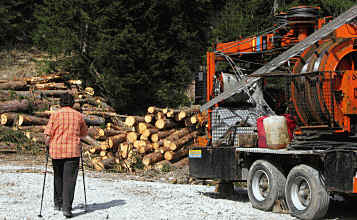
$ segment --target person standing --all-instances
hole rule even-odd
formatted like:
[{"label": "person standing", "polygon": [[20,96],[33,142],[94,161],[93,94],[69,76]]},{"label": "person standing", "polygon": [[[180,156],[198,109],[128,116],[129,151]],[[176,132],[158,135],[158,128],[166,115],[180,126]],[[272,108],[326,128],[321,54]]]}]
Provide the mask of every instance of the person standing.
[{"label": "person standing", "polygon": [[55,112],[51,114],[50,118],[44,132],[46,136],[46,145],[48,148],[50,156],[52,159],[54,174],[54,204],[55,210],[62,210],[65,217],[70,218],[73,216],[72,211],[72,205],[74,197],[76,181],[77,180],[81,151],[80,138],[87,136],[88,128],[81,113],[73,109],[74,102],[74,98],[72,94],[66,93],[60,97],[60,104],[61,108]]}]

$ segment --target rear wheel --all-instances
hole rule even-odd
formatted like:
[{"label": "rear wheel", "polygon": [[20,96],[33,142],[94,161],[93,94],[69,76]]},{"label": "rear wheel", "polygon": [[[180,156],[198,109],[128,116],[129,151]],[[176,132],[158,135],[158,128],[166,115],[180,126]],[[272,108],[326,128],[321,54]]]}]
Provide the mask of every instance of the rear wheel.
[{"label": "rear wheel", "polygon": [[305,165],[300,165],[293,168],[288,175],[286,184],[285,189],[285,195],[287,204],[292,215],[301,219],[309,220],[312,219],[318,219],[323,218],[326,214],[328,210],[329,202],[329,196],[320,179],[320,176],[317,170],[309,166]]},{"label": "rear wheel", "polygon": [[285,177],[279,169],[267,161],[262,160],[258,160],[253,163],[250,169],[248,175],[248,195],[251,203],[253,207],[261,210],[268,211],[272,210],[276,200],[283,199],[284,197],[284,190],[286,179]]}]

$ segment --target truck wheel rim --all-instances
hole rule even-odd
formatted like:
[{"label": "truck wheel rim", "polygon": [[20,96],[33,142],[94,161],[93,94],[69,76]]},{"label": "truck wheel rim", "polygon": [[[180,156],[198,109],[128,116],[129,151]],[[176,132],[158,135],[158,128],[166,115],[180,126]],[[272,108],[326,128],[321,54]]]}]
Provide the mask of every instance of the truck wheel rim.
[{"label": "truck wheel rim", "polygon": [[252,192],[256,200],[261,201],[265,200],[270,192],[270,187],[268,175],[262,170],[258,170],[254,175],[253,177],[252,186]]},{"label": "truck wheel rim", "polygon": [[291,190],[291,196],[292,202],[295,208],[300,211],[305,210],[309,205],[311,201],[311,189],[308,181],[303,177],[297,177],[292,185]]}]

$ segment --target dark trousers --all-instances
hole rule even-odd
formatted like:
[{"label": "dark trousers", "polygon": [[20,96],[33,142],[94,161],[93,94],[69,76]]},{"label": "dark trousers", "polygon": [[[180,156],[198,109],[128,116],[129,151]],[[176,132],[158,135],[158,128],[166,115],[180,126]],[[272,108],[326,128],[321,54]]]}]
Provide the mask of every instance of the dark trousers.
[{"label": "dark trousers", "polygon": [[54,202],[55,206],[62,207],[62,210],[68,211],[72,211],[72,204],[73,202],[75,189],[79,166],[79,157],[74,158],[58,159],[52,159],[53,168],[54,172]]}]

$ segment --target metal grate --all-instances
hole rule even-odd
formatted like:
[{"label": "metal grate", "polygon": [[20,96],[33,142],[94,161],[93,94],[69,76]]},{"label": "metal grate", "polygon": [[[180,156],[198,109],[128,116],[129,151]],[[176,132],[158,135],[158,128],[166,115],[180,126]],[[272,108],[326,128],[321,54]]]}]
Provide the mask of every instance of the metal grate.
[{"label": "metal grate", "polygon": [[[212,141],[215,142],[219,140],[228,130],[228,129],[242,121],[247,120],[247,124],[251,127],[236,127],[234,137],[236,137],[236,134],[252,134],[256,133],[256,119],[261,116],[253,110],[233,110],[225,108],[219,107],[212,110]],[[238,141],[237,138],[234,138],[234,145],[238,145]],[[230,143],[225,142],[226,145]]]}]

